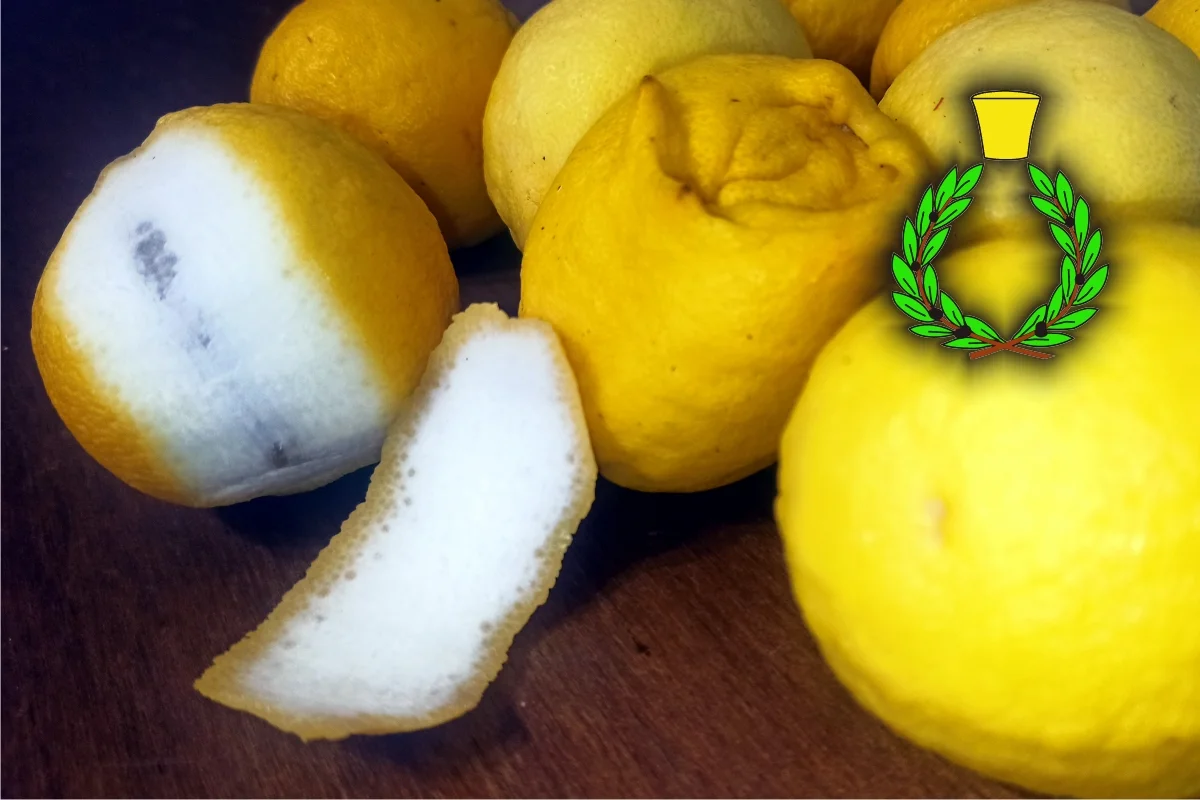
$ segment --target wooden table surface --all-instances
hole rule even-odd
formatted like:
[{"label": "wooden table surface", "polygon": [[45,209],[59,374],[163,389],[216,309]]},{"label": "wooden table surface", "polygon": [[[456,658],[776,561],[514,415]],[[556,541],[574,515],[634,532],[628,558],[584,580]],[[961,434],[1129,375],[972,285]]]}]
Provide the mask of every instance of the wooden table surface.
[{"label": "wooden table surface", "polygon": [[[289,5],[288,0],[159,0],[119,1],[5,3],[3,31],[2,640],[2,793],[6,796],[662,796],[1012,796],[1010,791],[904,742],[855,705],[826,668],[791,599],[771,510],[775,476],[770,470],[733,487],[695,496],[641,496],[601,482],[594,508],[575,538],[552,596],[516,640],[508,664],[474,713],[439,728],[413,734],[310,744],[201,698],[190,685],[212,659],[264,618],[364,495],[369,469],[309,494],[210,511],[179,508],[147,498],[120,483],[87,457],[58,420],[40,384],[29,345],[30,307],[38,275],[64,227],[106,163],[136,147],[162,113],[188,106],[245,99],[258,46]],[[519,253],[502,237],[456,257],[466,301],[490,299],[515,312]],[[532,2],[513,9],[527,17]]]}]

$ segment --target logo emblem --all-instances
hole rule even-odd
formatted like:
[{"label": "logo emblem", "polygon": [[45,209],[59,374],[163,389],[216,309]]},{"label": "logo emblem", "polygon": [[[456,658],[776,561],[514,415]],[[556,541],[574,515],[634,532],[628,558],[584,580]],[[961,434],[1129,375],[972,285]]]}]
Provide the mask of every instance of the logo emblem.
[{"label": "logo emblem", "polygon": [[[1074,336],[1066,332],[1081,328],[1098,310],[1087,305],[1099,295],[1108,277],[1109,265],[1097,267],[1103,239],[1101,232],[1092,222],[1088,202],[1076,193],[1068,178],[1059,170],[1053,179],[1035,164],[1026,165],[1035,193],[1028,197],[1035,210],[1048,219],[1049,231],[1064,255],[1059,271],[1060,281],[1050,300],[1034,309],[1016,332],[1005,339],[981,318],[965,314],[939,284],[933,261],[945,246],[953,222],[965,213],[973,199],[970,195],[983,174],[984,165],[980,162],[961,173],[953,166],[936,187],[926,187],[914,216],[903,221],[901,254],[892,254],[892,274],[900,290],[891,295],[896,306],[917,324],[908,329],[920,337],[940,340],[944,347],[968,351],[971,360],[1003,352],[1049,360],[1055,354],[1046,350],[1070,342]],[[1034,119],[1040,100],[1037,95],[1018,91],[988,91],[972,96],[985,160],[1026,160]]]}]

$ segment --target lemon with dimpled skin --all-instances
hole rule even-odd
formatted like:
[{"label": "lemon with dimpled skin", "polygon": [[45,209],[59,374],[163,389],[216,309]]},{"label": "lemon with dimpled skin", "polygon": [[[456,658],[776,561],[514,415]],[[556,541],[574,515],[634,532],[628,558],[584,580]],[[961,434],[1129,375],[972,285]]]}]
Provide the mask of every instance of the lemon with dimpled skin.
[{"label": "lemon with dimpled skin", "polygon": [[[1002,354],[978,361],[913,336],[888,297],[877,300],[852,317],[818,358],[782,441],[776,511],[796,598],[832,669],[862,703],[901,734],[979,772],[1044,793],[1105,797],[1193,796],[1200,791],[1200,420],[1200,351],[1195,346],[1200,305],[1200,230],[1158,224],[1129,230],[1107,223],[1104,261],[1112,268],[1097,315],[1047,363]],[[1047,237],[998,239],[946,255],[938,274],[962,307],[1011,332],[1047,293],[1062,255]]]},{"label": "lemon with dimpled skin", "polygon": [[1170,33],[1183,42],[1196,54],[1200,57],[1200,3],[1195,0],[1158,0],[1144,15],[1146,19]]},{"label": "lemon with dimpled skin", "polygon": [[601,474],[622,486],[649,491],[698,491],[734,481],[773,463],[782,428],[812,359],[834,330],[882,283],[882,267],[898,216],[925,167],[918,142],[880,112],[851,72],[831,61],[748,55],[705,56],[647,79],[602,117],[575,149],[534,221],[522,266],[521,314],[549,320],[560,336],[576,373]]},{"label": "lemon with dimpled skin", "polygon": [[643,76],[709,53],[770,53],[796,57],[812,55],[803,32],[779,0],[552,0],[526,21],[515,36],[493,83],[484,118],[484,167],[488,191],[518,247],[523,249],[533,218],[548,188],[578,141],[612,104],[633,88]]},{"label": "lemon with dimpled skin", "polygon": [[482,118],[490,86],[514,32],[515,20],[497,0],[305,0],[290,11],[266,41],[256,66],[250,92],[251,101],[286,106],[331,122],[353,134],[385,158],[431,208],[451,248],[478,243],[502,228],[483,181]]},{"label": "lemon with dimpled skin", "polygon": [[[978,161],[980,141],[969,97],[980,90],[1022,90],[1039,94],[1043,100],[1035,119],[1028,157],[1034,163],[1063,170],[1087,197],[1099,219],[1168,219],[1200,223],[1200,75],[1200,60],[1176,39],[1140,17],[1099,2],[1079,0],[1043,0],[979,16],[941,36],[900,73],[879,104],[880,109],[915,132],[942,167]],[[1028,178],[1020,162],[996,162],[976,191],[976,201],[958,229],[959,242],[1024,228],[1031,237],[1043,236],[1044,224],[1028,211]]]},{"label": "lemon with dimpled skin", "polygon": [[801,23],[816,58],[834,60],[850,69],[865,83],[869,75],[871,60],[881,33],[900,0],[784,0],[793,16]]},{"label": "lemon with dimpled skin", "polygon": [[[934,41],[957,26],[989,12],[1037,1],[1033,0],[903,0],[887,20],[870,63],[870,92],[877,98],[881,98],[899,73]],[[1128,10],[1128,0],[1094,0]]]},{"label": "lemon with dimpled skin", "polygon": [[108,166],[64,233],[39,282],[33,308],[32,345],[46,391],[69,430],[97,461],[130,485],[162,499],[195,506],[223,505],[265,494],[283,494],[313,488],[378,459],[386,427],[419,378],[458,302],[455,276],[435,220],[420,199],[383,160],[332,126],[284,108],[240,104],[191,109],[165,116],[138,150]]}]

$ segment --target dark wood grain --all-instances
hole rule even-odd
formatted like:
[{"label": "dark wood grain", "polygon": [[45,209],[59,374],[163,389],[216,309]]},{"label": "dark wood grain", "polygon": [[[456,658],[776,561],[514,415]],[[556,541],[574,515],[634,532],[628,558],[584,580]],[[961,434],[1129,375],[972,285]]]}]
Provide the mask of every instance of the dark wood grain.
[{"label": "dark wood grain", "polygon": [[[104,164],[136,146],[162,113],[186,106],[244,99],[257,48],[288,3],[221,0],[66,3],[5,3],[3,33],[3,154],[2,791],[5,796],[447,796],[459,795],[1010,796],[1008,791],[898,739],[855,705],[826,669],[792,602],[770,511],[775,476],[768,472],[724,490],[688,497],[636,495],[602,483],[593,512],[575,539],[552,597],[517,639],[509,664],[475,713],[438,729],[412,734],[305,745],[253,718],[205,701],[189,687],[211,659],[260,621],[363,497],[369,470],[302,497],[261,500],[218,511],[184,510],[147,498],[121,484],[88,458],[57,419],[40,385],[29,346],[29,311],[38,275],[57,238]],[[457,256],[466,301],[493,299],[514,311],[517,295],[517,251],[502,237]]]}]

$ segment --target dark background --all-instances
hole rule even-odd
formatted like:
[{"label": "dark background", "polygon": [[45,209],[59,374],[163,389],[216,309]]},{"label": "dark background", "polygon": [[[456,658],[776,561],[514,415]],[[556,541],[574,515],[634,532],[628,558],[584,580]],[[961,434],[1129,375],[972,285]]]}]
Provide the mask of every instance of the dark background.
[{"label": "dark background", "polygon": [[[592,513],[577,535],[551,598],[516,640],[508,665],[476,711],[443,727],[419,733],[306,745],[258,720],[208,702],[190,688],[209,661],[261,621],[366,492],[369,469],[305,496],[257,501],[214,512],[177,508],[139,495],[91,461],[59,422],[42,389],[29,346],[30,307],[39,272],[103,165],[138,146],[160,115],[182,107],[245,100],[259,44],[292,4],[287,0],[156,0],[152,2],[10,2],[3,4],[2,384],[2,793],[6,796],[430,796],[453,795],[1009,796],[1011,792],[901,741],[858,707],[829,674],[792,601],[770,512],[775,478],[771,471],[724,490],[686,497],[642,496],[601,483]],[[518,255],[504,236],[457,256],[465,302],[491,298],[515,312]],[[539,3],[527,0],[510,6],[523,18]]]}]

